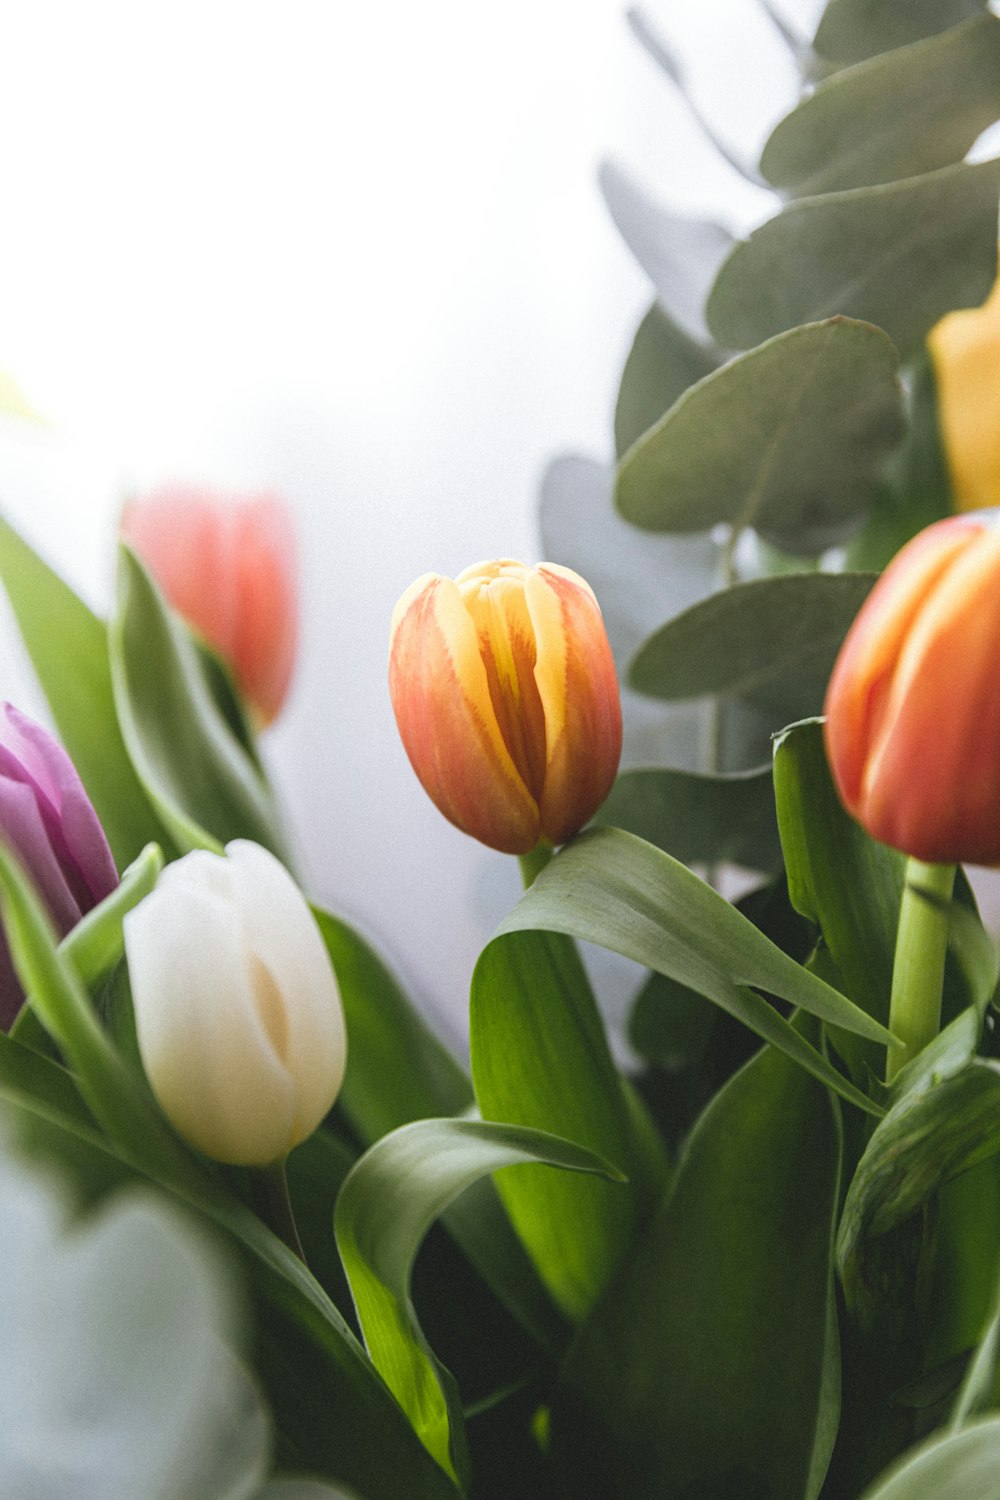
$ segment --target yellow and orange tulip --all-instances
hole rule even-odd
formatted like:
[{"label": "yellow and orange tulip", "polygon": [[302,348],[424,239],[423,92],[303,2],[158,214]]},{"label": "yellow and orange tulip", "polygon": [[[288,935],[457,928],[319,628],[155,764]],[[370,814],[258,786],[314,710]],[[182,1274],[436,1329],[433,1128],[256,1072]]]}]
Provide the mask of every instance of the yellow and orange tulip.
[{"label": "yellow and orange tulip", "polygon": [[939,521],[914,537],[893,560],[866,601],[847,636],[830,679],[826,701],[826,744],[831,768],[845,806],[873,837],[927,863],[1000,863],[1000,529],[989,516],[969,514]]},{"label": "yellow and orange tulip", "polygon": [[402,741],[416,774],[438,809],[456,826],[491,847],[513,854],[527,854],[542,841],[561,844],[586,823],[605,799],[617,773],[622,737],[620,698],[613,660],[599,606],[588,584],[569,569],[545,562],[533,569],[507,559],[472,566],[453,580],[432,573],[420,577],[402,596],[393,615],[389,661],[390,693]]},{"label": "yellow and orange tulip", "polygon": [[166,487],[127,501],[121,520],[121,535],[149,569],[170,604],[228,665],[261,724],[271,723],[282,707],[291,682],[297,643],[297,585],[294,537],[290,517],[281,502],[272,495],[226,496],[193,487]]},{"label": "yellow and orange tulip", "polygon": [[927,339],[935,377],[939,425],[951,482],[953,508],[959,511],[1000,504],[1000,280],[982,307],[953,311],[940,320]]}]

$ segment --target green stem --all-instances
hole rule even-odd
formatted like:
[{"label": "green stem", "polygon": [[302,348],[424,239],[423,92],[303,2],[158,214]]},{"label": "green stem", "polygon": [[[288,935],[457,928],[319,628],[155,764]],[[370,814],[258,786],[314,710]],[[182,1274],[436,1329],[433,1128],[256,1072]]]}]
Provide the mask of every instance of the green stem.
[{"label": "green stem", "polygon": [[306,1257],[300,1240],[288,1189],[285,1158],[268,1166],[257,1169],[254,1175],[255,1183],[255,1196],[259,1215],[266,1225],[306,1264]]},{"label": "green stem", "polygon": [[549,862],[555,851],[551,844],[543,840],[532,850],[526,854],[518,856],[524,886],[526,890],[531,886],[537,876]]},{"label": "green stem", "polygon": [[948,911],[956,870],[954,865],[926,864],[912,857],[907,862],[895,952],[888,1027],[903,1045],[887,1051],[886,1082],[891,1083],[903,1066],[916,1056],[939,1032],[944,971],[949,926]]}]

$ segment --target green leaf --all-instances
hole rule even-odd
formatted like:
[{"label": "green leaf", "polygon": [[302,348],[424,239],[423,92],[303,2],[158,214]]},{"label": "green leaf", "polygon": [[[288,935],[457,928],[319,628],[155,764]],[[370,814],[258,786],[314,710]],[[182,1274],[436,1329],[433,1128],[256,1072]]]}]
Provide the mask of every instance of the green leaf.
[{"label": "green leaf", "polygon": [[961,161],[982,131],[1000,116],[1000,22],[986,13],[941,34],[874,58],[826,79],[794,110],[776,125],[761,157],[761,172],[775,186],[799,196],[873,185],[915,176]]},{"label": "green leaf", "polygon": [[615,413],[615,445],[619,457],[665,414],[686,389],[716,368],[722,358],[718,352],[693,339],[655,302],[639,325],[621,377]]},{"label": "green leaf", "polygon": [[883,0],[828,0],[814,38],[814,46],[823,57],[839,63],[851,63],[940,33],[985,9],[985,0],[907,0],[903,3],[885,4]]},{"label": "green leaf", "polygon": [[311,907],[335,971],[344,1007],[350,1043],[347,1070],[338,1105],[361,1140],[368,1144],[401,1125],[420,1118],[462,1112],[473,1102],[472,1087],[463,1069],[431,1031],[405,995],[399,983],[369,943],[345,921],[316,906]]},{"label": "green leaf", "polygon": [[[464,1071],[427,1026],[376,952],[351,925],[314,905],[312,909],[336,972],[346,1018],[349,1041],[347,1072],[337,1105],[361,1141],[367,1146],[391,1130],[418,1119],[465,1112],[473,1103],[472,1086]],[[452,1206],[445,1219],[447,1229],[496,1296],[512,1314],[543,1346],[559,1345],[565,1330],[531,1263],[513,1231],[492,1183],[483,1183]]]},{"label": "green leaf", "polygon": [[[123,920],[126,914],[153,889],[163,864],[163,854],[157,845],[151,843],[123,874],[119,885],[96,907],[86,914],[59,944],[59,951],[69,960],[82,984],[90,991],[108,977],[124,953]],[[11,1035],[28,1044],[45,1050],[46,1032],[33,1007],[29,996],[11,1027]]]},{"label": "green leaf", "polygon": [[616,951],[701,993],[767,1041],[772,1042],[829,1087],[867,1112],[881,1114],[881,1109],[850,1084],[755,989],[762,989],[833,1025],[884,1043],[890,1033],[837,991],[796,963],[753,926],[744,916],[679,862],[647,843],[618,829],[597,829],[578,836],[553,859],[501,925],[500,934],[533,929],[562,932]]},{"label": "green leaf", "polygon": [[428,1450],[447,1473],[466,1484],[468,1476],[461,1408],[451,1377],[434,1356],[423,1335],[410,1298],[410,1274],[419,1246],[431,1224],[466,1187],[500,1168],[531,1162],[617,1178],[615,1169],[589,1151],[545,1133],[508,1125],[456,1120],[424,1120],[405,1126],[377,1142],[353,1168],[338,1195],[335,1213],[335,1234],[367,1345],[374,1362]]},{"label": "green leaf", "polygon": [[[753,526],[768,540],[796,554],[811,555],[840,540],[862,517],[874,497],[879,468],[905,431],[895,349],[879,329],[840,317],[784,333],[700,380],[625,456],[618,469],[616,505],[628,522],[650,529],[692,533],[724,522],[738,529]],[[726,266],[737,265],[738,250]]]},{"label": "green leaf", "polygon": [[640,769],[621,772],[595,821],[600,825],[618,827],[646,839],[685,864],[731,862],[748,868],[769,871],[780,867],[781,853],[778,839],[770,767],[757,770],[714,776],[673,769]]},{"label": "green leaf", "polygon": [[122,546],[120,556],[118,615],[110,627],[109,640],[113,683],[118,716],[129,753],[151,802],[181,849],[216,847],[238,837],[253,839],[283,858],[283,843],[276,810],[268,788],[213,697],[213,679],[189,633],[167,607],[155,584],[134,554]]},{"label": "green leaf", "polygon": [[0,573],[29,655],[65,747],[75,765],[102,824],[119,870],[136,858],[148,840],[170,845],[129,760],[116,716],[108,657],[107,631],[103,623],[0,516]]},{"label": "green leaf", "polygon": [[239,1252],[253,1297],[256,1327],[255,1366],[275,1418],[280,1457],[286,1466],[345,1481],[371,1500],[454,1500],[455,1489],[425,1451],[332,1302],[299,1259],[216,1181],[195,1186],[162,1175],[145,1160],[140,1164],[82,1119],[71,1081],[56,1064],[19,1049],[22,1058],[11,1066],[13,1042],[0,1043],[0,1104],[19,1141],[25,1139],[34,1157],[71,1172],[77,1188],[93,1198],[125,1182],[147,1179],[225,1232]]},{"label": "green leaf", "polygon": [[99,1024],[75,969],[67,956],[57,949],[50,921],[11,852],[0,841],[0,910],[5,934],[18,975],[40,1020],[74,1069],[81,1092],[94,1115],[124,1149],[155,1169],[189,1183],[199,1178],[200,1170],[166,1124],[155,1105],[123,1063]]},{"label": "green leaf", "polygon": [[862,1500],[946,1500],[990,1500],[1000,1492],[997,1488],[997,1474],[1000,1467],[1000,1418],[993,1417],[971,1423],[959,1433],[935,1436],[907,1455],[865,1491]]},{"label": "green leaf", "polygon": [[917,353],[931,327],[953,308],[979,305],[989,292],[997,273],[997,205],[1000,188],[1000,160],[958,165],[899,182],[797,200],[738,244],[722,267],[709,297],[707,316],[712,333],[721,344],[744,349],[798,325],[840,314],[878,324],[891,337],[905,361]]},{"label": "green leaf", "polygon": [[599,184],[613,221],[634,256],[653,284],[662,307],[674,323],[696,341],[705,338],[704,309],[707,295],[719,267],[734,243],[730,232],[717,223],[677,215],[654,204],[628,174],[614,164],[605,163],[599,171]]},{"label": "green leaf", "polygon": [[645,643],[632,661],[628,681],[641,692],[668,699],[689,698],[711,693],[739,697],[782,714],[781,725],[821,710],[827,682],[843,638],[876,579],[874,574],[791,574],[739,583],[712,595],[673,618]]},{"label": "green leaf", "polygon": [[912,1089],[891,1108],[873,1134],[859,1164],[845,1200],[837,1248],[838,1265],[849,1305],[854,1309],[863,1326],[870,1326],[877,1312],[877,1295],[866,1265],[870,1244],[912,1216],[940,1187],[968,1168],[1000,1154],[1000,1065],[980,1058],[955,1075],[936,1081],[923,1090]]},{"label": "green leaf", "polygon": [[613,1064],[589,982],[573,944],[548,932],[518,931],[495,939],[483,950],[473,975],[470,1000],[470,1038],[473,1080],[483,1118],[541,1129],[575,1141],[612,1162],[632,1179],[626,1189],[602,1182],[566,1178],[526,1171],[498,1183],[498,1189],[517,1232],[556,1303],[570,1319],[579,1320],[590,1307],[629,1244],[644,1205],[639,1146],[623,1084]]},{"label": "green leaf", "polygon": [[629,1496],[629,1500],[683,1500],[693,1496],[793,1500],[817,1494],[832,1444],[839,1394],[831,1253],[838,1189],[840,1144],[837,1118],[828,1094],[781,1054],[768,1047],[748,1063],[717,1095],[692,1131],[673,1190],[581,1332],[564,1367],[564,1381],[580,1405],[554,1410],[554,1448],[579,1483],[572,1493]]},{"label": "green leaf", "polygon": [[[887,1023],[900,907],[906,864],[904,856],[872,839],[844,810],[830,775],[823,739],[822,720],[812,720],[791,726],[774,740],[774,776],[777,812],[792,903],[801,914],[818,924],[846,994],[877,1020]],[[990,961],[981,944],[986,935],[972,911],[954,911],[966,966],[974,967]],[[967,1006],[973,994],[957,952],[951,952],[946,965],[945,988],[949,1015]],[[879,1051],[839,1035],[836,1044],[861,1076],[866,1067],[879,1073],[882,1061]]]}]

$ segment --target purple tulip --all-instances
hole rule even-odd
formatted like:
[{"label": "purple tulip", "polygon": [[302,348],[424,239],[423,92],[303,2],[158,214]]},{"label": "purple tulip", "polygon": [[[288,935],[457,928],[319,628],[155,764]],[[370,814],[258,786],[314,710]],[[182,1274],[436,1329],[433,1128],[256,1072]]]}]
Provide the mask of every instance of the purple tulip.
[{"label": "purple tulip", "polygon": [[[60,937],[118,885],[118,876],[106,838],[75,768],[66,753],[42,727],[9,704],[0,704],[0,836],[15,852],[31,877]],[[20,1008],[24,995],[0,928],[0,1030],[8,1030]]]}]

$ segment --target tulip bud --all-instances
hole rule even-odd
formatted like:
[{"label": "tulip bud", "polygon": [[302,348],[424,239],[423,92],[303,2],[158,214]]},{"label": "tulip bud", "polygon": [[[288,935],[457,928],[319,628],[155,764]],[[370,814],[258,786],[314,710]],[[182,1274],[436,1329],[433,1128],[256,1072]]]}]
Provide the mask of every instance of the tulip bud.
[{"label": "tulip bud", "polygon": [[345,1023],[335,976],[318,929],[303,896],[283,866],[260,846],[240,839],[226,846],[226,857],[196,850],[166,868],[153,892],[125,917],[125,940],[140,1056],[161,1108],[181,1135],[206,1155],[228,1163],[265,1166],[277,1162],[316,1129],[332,1105],[342,1083],[346,1059]]},{"label": "tulip bud", "polygon": [[193,489],[165,488],[127,502],[121,518],[121,535],[147,566],[173,608],[230,666],[238,684],[264,725],[276,718],[288,692],[294,664],[297,629],[297,596],[294,540],[289,515],[279,500],[267,494],[240,499]]},{"label": "tulip bud", "polygon": [[987,515],[949,517],[921,531],[894,558],[853,622],[835,665],[826,697],[826,745],[831,768],[845,807],[875,838],[927,863],[1000,863],[1000,696],[997,672],[1000,659],[1000,531]]},{"label": "tulip bud", "polygon": [[[60,938],[118,885],[118,875],[105,835],[71,760],[53,738],[39,725],[8,703],[0,704],[0,835],[25,866]],[[25,998],[0,928],[0,1030],[8,1030]]]},{"label": "tulip bud", "polygon": [[543,839],[558,845],[580,829],[604,801],[616,776],[623,735],[617,677],[599,606],[587,582],[568,569],[543,562],[534,570],[507,559],[469,567],[455,581],[433,574],[423,575],[403,594],[393,615],[389,661],[389,688],[400,735],[414,770],[432,801],[453,824],[495,849],[520,855],[530,851]]},{"label": "tulip bud", "polygon": [[982,307],[955,311],[946,315],[930,332],[928,344],[935,377],[938,418],[952,486],[953,509],[968,510],[1000,504],[1000,381],[996,378],[1000,359],[1000,280]]}]

